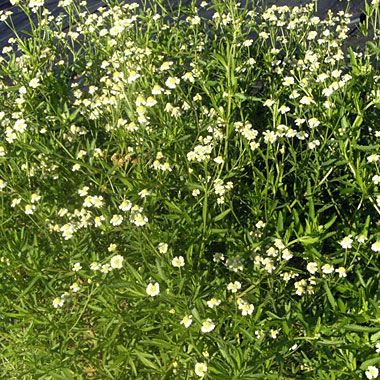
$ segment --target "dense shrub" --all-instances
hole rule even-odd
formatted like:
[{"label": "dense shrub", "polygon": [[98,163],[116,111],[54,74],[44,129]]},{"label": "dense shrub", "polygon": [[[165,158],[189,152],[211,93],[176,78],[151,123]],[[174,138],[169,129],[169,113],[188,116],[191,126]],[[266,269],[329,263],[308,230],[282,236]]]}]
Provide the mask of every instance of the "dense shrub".
[{"label": "dense shrub", "polygon": [[[329,13],[324,21],[316,16],[314,4],[297,7],[244,7],[233,1],[204,2],[170,9],[158,1],[142,6],[112,1],[91,15],[84,1],[60,0],[61,16],[53,17],[40,0],[12,0],[30,18],[30,37],[18,32],[3,50],[0,65],[0,149],[1,243],[0,273],[1,373],[5,379],[261,379],[377,379],[380,359],[379,261],[380,241],[379,105],[380,101],[378,2],[366,6],[367,21],[359,27],[368,41],[353,49],[348,40],[350,16],[347,12]],[[0,18],[13,29],[11,12],[5,11]]]}]

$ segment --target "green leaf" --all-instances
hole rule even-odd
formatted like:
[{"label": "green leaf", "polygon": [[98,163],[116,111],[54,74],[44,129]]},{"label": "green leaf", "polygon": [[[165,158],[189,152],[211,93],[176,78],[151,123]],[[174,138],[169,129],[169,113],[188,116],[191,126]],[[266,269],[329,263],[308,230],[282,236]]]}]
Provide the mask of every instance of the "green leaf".
[{"label": "green leaf", "polygon": [[180,214],[182,214],[182,212],[181,208],[172,202],[168,201],[170,200],[165,200],[165,202],[164,202],[168,207],[170,211]]},{"label": "green leaf", "polygon": [[24,290],[19,294],[17,299],[19,300],[28,293],[37,281],[41,278],[42,274],[40,273],[38,273],[32,280],[29,284],[25,290]]},{"label": "green leaf", "polygon": [[283,221],[283,216],[282,211],[279,211],[277,221],[277,232],[282,232],[284,228]]},{"label": "green leaf", "polygon": [[216,222],[221,220],[231,212],[231,209],[228,209],[224,211],[215,217],[214,220]]},{"label": "green leaf", "polygon": [[370,340],[372,341],[370,342],[377,342],[380,338],[380,329],[378,332],[372,335],[371,336]]},{"label": "green leaf", "polygon": [[361,332],[377,332],[379,331],[379,327],[375,327],[363,326],[355,324],[349,324],[344,326],[343,325],[343,329],[350,331]]},{"label": "green leaf", "polygon": [[338,304],[339,310],[343,313],[345,313],[347,309],[347,305],[343,302],[341,298],[338,299]]},{"label": "green leaf", "polygon": [[375,357],[377,358],[370,359],[365,361],[361,364],[360,369],[364,371],[365,370],[370,366],[372,366],[380,362],[380,357]]},{"label": "green leaf", "polygon": [[335,309],[336,309],[336,302],[327,283],[326,280],[323,285],[325,289],[327,297],[332,308]]},{"label": "green leaf", "polygon": [[353,147],[355,149],[360,150],[358,151],[373,152],[371,151],[375,152],[379,150],[380,149],[380,145],[379,144],[365,145],[354,144]]},{"label": "green leaf", "polygon": [[153,356],[149,354],[144,353],[136,350],[134,350],[134,353],[137,357],[142,363],[144,365],[153,369],[158,370],[158,368],[156,364],[150,360]]}]

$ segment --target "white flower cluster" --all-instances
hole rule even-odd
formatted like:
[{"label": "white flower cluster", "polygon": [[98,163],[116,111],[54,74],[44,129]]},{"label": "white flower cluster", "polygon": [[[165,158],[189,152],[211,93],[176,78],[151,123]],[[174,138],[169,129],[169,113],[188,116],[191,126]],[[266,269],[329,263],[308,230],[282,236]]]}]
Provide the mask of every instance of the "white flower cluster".
[{"label": "white flower cluster", "polygon": [[[123,267],[123,263],[124,257],[120,255],[116,255],[111,258],[110,262],[105,264],[101,265],[97,262],[91,262],[90,269],[94,271],[101,270],[99,271],[105,274],[109,273],[113,269],[120,269]],[[54,298],[52,302],[54,308],[63,307],[64,303],[72,294],[65,292],[59,297]],[[76,293],[80,290],[80,286],[78,282],[74,282],[70,287],[72,293]],[[73,265],[72,270],[74,272],[78,272],[83,269],[82,264],[78,262]],[[91,281],[89,278],[89,284]]]},{"label": "white flower cluster", "polygon": [[51,224],[48,229],[63,233],[62,236],[66,241],[72,238],[74,233],[83,228],[85,228],[92,224],[91,218],[93,213],[83,208],[81,209],[75,209],[73,213],[69,213],[66,209],[60,209],[58,214],[63,216],[66,215],[69,219],[68,223],[64,224],[60,226],[57,224],[53,226]]},{"label": "white flower cluster", "polygon": [[[309,262],[306,267],[307,270],[312,276],[307,279],[303,279],[294,283],[294,286],[296,290],[296,294],[300,296],[306,293],[309,294],[314,294],[314,290],[313,286],[317,284],[316,283],[314,274],[318,273],[319,269],[318,268],[318,264],[315,262]],[[326,263],[321,267],[322,275],[323,276],[336,272],[341,279],[347,276],[346,270],[343,266],[336,269],[332,264]]]},{"label": "white flower cluster", "polygon": [[256,139],[258,135],[258,131],[252,128],[252,124],[250,122],[246,121],[245,123],[239,122],[235,122],[234,125],[235,131],[245,137],[248,141],[250,145],[251,150],[255,150],[259,147],[259,143],[256,140]]},{"label": "white flower cluster", "polygon": [[156,154],[156,158],[152,165],[152,167],[156,170],[167,171],[171,172],[172,170],[172,169],[168,161],[167,161],[163,163],[162,164],[160,160],[164,157],[161,151]]},{"label": "white flower cluster", "polygon": [[296,294],[300,296],[301,296],[306,292],[309,294],[313,294],[314,292],[313,284],[314,286],[316,283],[313,276],[308,279],[309,283],[309,286],[308,284],[306,280],[307,279],[303,279],[294,283],[294,286],[296,290]]},{"label": "white flower cluster", "polygon": [[[207,144],[203,145],[198,145],[194,147],[194,150],[187,153],[187,159],[191,162],[193,161],[202,162],[210,159],[210,155],[212,151],[212,145],[210,144]],[[208,139],[204,139],[208,142]]]},{"label": "white flower cluster", "polygon": [[287,248],[281,239],[276,238],[274,241],[274,246],[270,246],[266,251],[267,258],[257,254],[254,258],[254,264],[259,265],[264,265],[265,270],[269,273],[272,273],[276,268],[276,263],[282,260],[289,261],[293,256],[292,252]]},{"label": "white flower cluster", "polygon": [[[143,210],[143,207],[136,205],[132,205],[132,203],[128,200],[124,200],[119,207],[123,212],[129,211],[131,212],[129,221],[137,226],[143,226],[148,222],[148,218],[142,214]],[[118,225],[121,224],[123,217],[120,215],[113,215],[118,217],[117,221]]]},{"label": "white flower cluster", "polygon": [[251,315],[253,313],[254,309],[254,305],[252,304],[247,303],[247,302],[240,298],[237,301],[239,311],[240,309],[241,311],[243,316]]},{"label": "white flower cluster", "polygon": [[25,132],[27,128],[27,124],[24,119],[19,119],[14,123],[13,127],[7,126],[5,130],[5,139],[8,143],[12,143],[19,138],[19,134],[21,135]]},{"label": "white flower cluster", "polygon": [[214,180],[214,191],[217,196],[218,196],[217,200],[217,204],[223,204],[225,201],[224,195],[225,193],[233,188],[233,183],[230,181],[228,181],[225,185],[223,180],[219,178],[218,178]]},{"label": "white flower cluster", "polygon": [[[216,145],[217,141],[223,139],[223,134],[220,128],[216,126],[208,126],[206,130],[210,133],[205,137],[201,136],[197,139],[202,143],[196,146],[195,146],[193,150],[187,153],[187,159],[191,162],[193,161],[202,162],[210,159],[210,155],[212,152],[213,146]],[[211,109],[210,111],[206,110],[204,111],[211,117],[215,117],[215,110]],[[225,124],[219,117],[216,122],[217,126]],[[222,157],[217,157],[214,161],[221,164]]]}]

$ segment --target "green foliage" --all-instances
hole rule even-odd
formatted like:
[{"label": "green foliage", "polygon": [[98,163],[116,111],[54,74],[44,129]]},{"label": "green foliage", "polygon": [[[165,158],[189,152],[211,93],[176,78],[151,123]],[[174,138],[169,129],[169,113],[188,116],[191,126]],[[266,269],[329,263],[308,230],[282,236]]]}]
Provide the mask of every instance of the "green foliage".
[{"label": "green foliage", "polygon": [[[380,52],[378,3],[366,4],[367,22],[359,28],[368,38],[366,45],[353,49],[347,37],[349,18],[345,11],[321,20],[314,15],[314,4],[298,7],[259,7],[254,12],[234,1],[192,2],[169,9],[158,0],[140,7],[113,0],[91,15],[84,2],[61,0],[62,14],[52,21],[40,1],[14,1],[32,22],[30,36],[16,33],[0,59],[0,243],[0,341],[1,377],[8,379],[218,379],[351,379],[376,378],[380,364],[379,255],[380,250],[379,95],[378,57]],[[11,15],[1,12],[0,18],[12,29]]]}]

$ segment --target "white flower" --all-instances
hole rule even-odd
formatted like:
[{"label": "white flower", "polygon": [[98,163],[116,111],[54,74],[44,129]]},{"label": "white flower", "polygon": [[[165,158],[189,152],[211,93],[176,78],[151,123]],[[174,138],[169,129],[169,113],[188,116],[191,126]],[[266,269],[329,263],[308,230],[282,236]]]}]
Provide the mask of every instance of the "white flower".
[{"label": "white flower", "polygon": [[24,132],[27,126],[27,125],[24,119],[20,119],[16,121],[13,128],[14,128],[15,131],[22,133]]},{"label": "white flower", "polygon": [[160,87],[160,86],[156,84],[156,86],[155,84],[152,90],[152,94],[154,95],[158,95],[161,94],[164,90],[164,89]]},{"label": "white flower", "polygon": [[112,27],[109,32],[111,36],[115,36],[119,35],[124,31],[124,27],[121,25],[116,25]]},{"label": "white flower", "polygon": [[121,209],[123,211],[129,211],[131,209],[132,205],[132,204],[129,200],[125,200],[119,205],[119,209]]},{"label": "white flower", "polygon": [[158,249],[160,253],[164,254],[167,253],[168,249],[168,244],[166,243],[159,243],[158,245]]},{"label": "white flower", "polygon": [[157,104],[157,101],[151,96],[149,96],[146,101],[146,106],[148,107],[152,107]]},{"label": "white flower", "polygon": [[185,80],[185,81],[194,82],[195,79],[194,78],[193,74],[190,72],[188,72],[184,74],[181,78]]},{"label": "white flower", "polygon": [[107,248],[108,252],[112,252],[116,251],[117,247],[118,246],[114,243],[111,243],[108,248],[108,250]]},{"label": "white flower", "polygon": [[220,299],[213,298],[209,300],[208,299],[207,304],[209,308],[213,308],[220,305],[221,301]]},{"label": "white flower", "polygon": [[374,175],[372,178],[373,183],[376,185],[378,185],[380,182],[380,176],[378,175]]},{"label": "white flower", "polygon": [[277,238],[276,238],[274,242],[274,245],[279,249],[284,249],[285,247],[285,246],[282,240]]},{"label": "white flower", "polygon": [[153,297],[158,295],[159,293],[159,283],[156,282],[155,284],[149,283],[146,289],[146,292],[148,295]]},{"label": "white flower", "polygon": [[308,33],[307,38],[308,40],[312,40],[315,39],[316,35],[317,37],[317,33],[316,31],[312,31]]},{"label": "white flower", "polygon": [[92,196],[86,196],[86,198],[85,198],[83,203],[83,207],[90,207],[92,206],[91,197]]},{"label": "white flower", "polygon": [[314,140],[308,143],[309,150],[310,149],[314,149],[318,146],[320,146],[320,142],[317,138],[316,140]]},{"label": "white flower", "polygon": [[180,323],[181,324],[183,324],[185,328],[188,328],[192,323],[192,315],[190,315],[183,317],[183,318]]},{"label": "white flower", "polygon": [[330,87],[326,88],[325,87],[322,91],[322,94],[327,97],[328,97],[333,93],[333,89]]},{"label": "white flower", "polygon": [[224,159],[220,156],[217,157],[212,160],[218,164],[222,164],[224,163]]},{"label": "white flower", "polygon": [[62,307],[64,302],[64,299],[60,297],[56,297],[53,301],[53,304],[54,308]]},{"label": "white flower", "polygon": [[16,198],[12,200],[11,206],[13,209],[16,205],[20,204],[21,200],[21,198]]},{"label": "white flower", "polygon": [[290,108],[288,106],[282,105],[279,109],[280,113],[283,114],[284,114],[290,111]]},{"label": "white flower", "polygon": [[82,269],[82,267],[80,263],[75,263],[72,269],[72,271],[77,272],[81,269]]},{"label": "white flower", "polygon": [[132,70],[132,71],[129,72],[128,81],[128,83],[132,83],[137,80],[140,76],[141,75],[137,73],[137,72]]},{"label": "white flower", "polygon": [[314,118],[309,119],[308,121],[310,128],[313,128],[319,126],[320,124],[319,120],[313,117]]},{"label": "white flower", "polygon": [[160,70],[165,71],[165,70],[169,70],[170,68],[173,64],[173,62],[171,61],[166,61],[168,62],[163,62],[160,68]]},{"label": "white flower", "polygon": [[61,0],[58,5],[60,7],[67,7],[71,5],[73,1],[74,0]]},{"label": "white flower", "polygon": [[368,379],[374,379],[378,378],[379,371],[377,367],[373,366],[369,366],[366,371],[365,374]]},{"label": "white flower", "polygon": [[30,8],[35,7],[40,7],[44,5],[44,0],[30,0],[29,2],[29,6]]},{"label": "white flower", "polygon": [[367,240],[369,239],[363,234],[361,234],[356,237],[356,238],[359,243],[363,243]]},{"label": "white flower", "polygon": [[108,264],[103,264],[101,268],[101,272],[103,273],[107,273],[111,271],[112,271],[112,267]]},{"label": "white flower", "polygon": [[215,253],[213,257],[213,261],[215,262],[219,262],[224,260],[225,257],[224,256],[222,253]]},{"label": "white flower", "polygon": [[[31,203],[33,203],[38,202],[41,198],[41,196],[35,193],[34,192],[31,196]],[[0,187],[1,189],[1,185]]]},{"label": "white flower", "polygon": [[29,86],[33,88],[37,88],[39,85],[39,80],[38,78],[34,78],[29,82]]},{"label": "white flower", "polygon": [[136,213],[134,213],[131,218],[131,222],[135,224],[137,226],[143,226],[148,222],[148,218],[145,216],[144,216],[138,212]]},{"label": "white flower", "polygon": [[376,242],[372,244],[371,249],[375,252],[380,252],[380,241],[376,241]]},{"label": "white flower", "polygon": [[307,96],[303,96],[300,101],[300,104],[306,105],[310,105],[311,103],[315,103],[313,99],[311,97]]},{"label": "white flower", "polygon": [[255,227],[256,225],[256,228],[261,229],[259,228],[264,228],[266,224],[261,220],[260,220],[256,223]]},{"label": "white flower", "polygon": [[268,99],[262,104],[267,107],[271,107],[275,102],[271,99]]},{"label": "white flower", "polygon": [[195,368],[195,374],[200,377],[206,376],[205,375],[207,371],[207,365],[204,363],[196,363]]},{"label": "white flower", "polygon": [[207,320],[202,323],[201,331],[204,333],[209,332],[211,332],[215,327],[215,325],[212,320],[208,318]]},{"label": "white flower", "polygon": [[342,71],[340,70],[333,70],[331,74],[333,78],[339,78],[341,75]]},{"label": "white flower", "polygon": [[292,77],[285,77],[283,82],[281,83],[285,86],[290,86],[290,85],[294,84],[294,78]]},{"label": "white flower", "polygon": [[92,196],[90,199],[92,205],[97,208],[101,207],[103,204],[103,197],[101,196]]},{"label": "white flower", "polygon": [[380,353],[380,343],[378,343],[374,346],[376,347],[376,352],[379,353]]},{"label": "white flower", "polygon": [[99,270],[100,268],[100,267],[99,263],[95,262],[93,262],[92,264],[91,262],[90,269],[93,270]]},{"label": "white flower", "polygon": [[274,339],[276,339],[279,333],[279,330],[277,330],[271,329],[270,332],[270,336]]},{"label": "white flower", "polygon": [[293,90],[291,94],[289,96],[290,99],[295,99],[299,97],[300,95],[297,90]]},{"label": "white flower", "polygon": [[241,287],[241,283],[237,281],[236,280],[233,284],[232,282],[228,284],[227,289],[231,291],[232,293],[236,293]]},{"label": "white flower", "polygon": [[340,278],[345,277],[347,276],[346,269],[344,267],[340,267],[334,271],[338,273]]},{"label": "white flower", "polygon": [[294,257],[293,256],[292,252],[288,249],[287,248],[283,250],[282,254],[282,258],[285,260],[289,260]]},{"label": "white flower", "polygon": [[367,157],[368,162],[372,163],[373,162],[377,162],[379,160],[380,156],[378,154],[374,154],[375,153],[371,154],[371,155]]},{"label": "white flower", "polygon": [[36,206],[29,204],[25,206],[25,214],[29,215],[33,214],[34,210],[35,212]]},{"label": "white flower", "polygon": [[78,194],[83,197],[88,195],[89,186],[88,188],[88,186],[84,186],[83,188],[78,190]]},{"label": "white flower", "polygon": [[184,266],[185,264],[184,258],[181,256],[177,257],[174,257],[172,261],[172,266],[175,267],[179,268]]},{"label": "white flower", "polygon": [[70,290],[71,288],[73,292],[75,292],[79,291],[80,288],[77,282],[75,282],[70,286]]},{"label": "white flower", "polygon": [[111,267],[116,269],[120,269],[122,268],[123,258],[124,260],[123,256],[119,255],[115,255],[117,256],[112,257],[111,262],[110,260]]},{"label": "white flower", "polygon": [[274,131],[266,130],[267,131],[263,132],[264,137],[264,141],[267,143],[273,143],[277,140],[277,136]]},{"label": "white flower", "polygon": [[168,88],[172,89],[176,88],[176,86],[180,83],[180,79],[175,77],[169,77],[166,81],[165,83]]},{"label": "white flower", "polygon": [[102,225],[102,221],[106,220],[105,219],[103,215],[99,216],[96,216],[94,219],[94,226],[96,227],[100,227]]},{"label": "white flower", "polygon": [[84,157],[87,153],[85,150],[81,149],[77,154],[77,159],[79,160]]},{"label": "white flower", "polygon": [[194,189],[192,192],[192,196],[196,197],[200,194],[200,190],[198,189]]},{"label": "white flower", "polygon": [[145,198],[146,196],[150,195],[150,191],[148,189],[145,189],[141,190],[138,194],[141,198]]},{"label": "white flower", "polygon": [[241,311],[243,316],[251,315],[254,309],[254,306],[252,304],[244,303],[246,302],[241,302],[238,307]]},{"label": "white flower", "polygon": [[117,214],[113,215],[110,221],[110,222],[113,226],[117,226],[121,224],[123,220],[123,217],[120,215]]},{"label": "white flower", "polygon": [[333,271],[334,273],[334,268],[333,266],[329,264],[326,264],[322,266],[322,269],[323,273],[328,274],[332,273]]},{"label": "white flower", "polygon": [[315,274],[318,270],[318,266],[317,263],[313,262],[311,262],[307,264],[307,269],[311,274]]},{"label": "white flower", "polygon": [[348,249],[352,248],[352,244],[353,240],[351,237],[353,235],[349,235],[344,238],[343,239],[340,243],[340,244],[344,249]]}]

